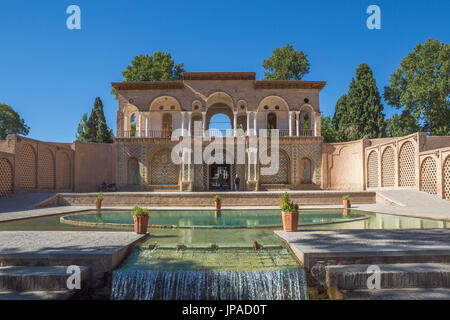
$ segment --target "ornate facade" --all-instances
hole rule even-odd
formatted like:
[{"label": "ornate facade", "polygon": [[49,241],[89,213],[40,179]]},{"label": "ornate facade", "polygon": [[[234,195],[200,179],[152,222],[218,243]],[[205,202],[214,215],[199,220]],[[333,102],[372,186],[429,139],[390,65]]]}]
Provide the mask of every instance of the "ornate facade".
[{"label": "ornate facade", "polygon": [[[165,82],[112,83],[119,95],[119,108],[117,116],[118,174],[118,187],[142,190],[204,191],[236,189],[233,182],[237,174],[241,180],[239,190],[317,189],[321,183],[322,139],[320,129],[319,93],[326,83],[321,81],[255,81],[255,73],[245,72],[227,73],[183,73],[183,81]],[[171,161],[172,148],[179,142],[171,140],[172,132],[177,129],[185,130],[184,138],[201,138],[203,150],[219,135],[232,140],[235,145],[233,151],[223,149],[223,160],[216,163],[195,162],[191,151],[178,166]],[[261,175],[261,165],[252,161],[252,153],[258,153],[259,144],[254,149],[250,145],[250,138],[272,133],[276,128],[279,136],[279,171],[273,175]],[[211,127],[211,119],[218,114],[227,116],[232,129],[226,131]],[[237,162],[238,138],[243,138],[245,146],[245,163]],[[194,131],[195,122],[200,130]],[[220,175],[224,181],[218,181]]]}]

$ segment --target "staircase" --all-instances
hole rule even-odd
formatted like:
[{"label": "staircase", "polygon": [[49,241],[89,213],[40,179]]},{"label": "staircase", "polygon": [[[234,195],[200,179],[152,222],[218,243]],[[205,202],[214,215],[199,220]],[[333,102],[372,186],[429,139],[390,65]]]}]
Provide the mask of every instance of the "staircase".
[{"label": "staircase", "polygon": [[367,285],[367,280],[374,274],[367,272],[369,264],[342,265],[329,265],[326,269],[326,281],[330,298],[335,299],[446,299],[450,299],[450,264],[446,263],[404,263],[400,264],[381,264],[377,265],[380,269],[380,289],[369,289]]},{"label": "staircase", "polygon": [[71,274],[67,272],[67,266],[5,266],[0,268],[0,300],[45,300],[52,299],[60,300],[73,299],[87,291],[89,285],[90,269],[87,267],[80,267],[81,290],[70,290],[67,286],[67,281]]}]

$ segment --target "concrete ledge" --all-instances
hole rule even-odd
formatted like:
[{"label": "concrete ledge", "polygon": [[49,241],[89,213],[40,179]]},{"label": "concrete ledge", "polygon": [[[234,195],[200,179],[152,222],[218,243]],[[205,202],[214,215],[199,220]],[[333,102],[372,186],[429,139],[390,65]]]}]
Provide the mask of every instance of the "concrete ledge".
[{"label": "concrete ledge", "polygon": [[292,232],[274,231],[277,235],[287,242],[294,253],[309,271],[315,264],[326,265],[368,264],[415,263],[435,262],[440,263],[450,263],[450,229],[405,229],[401,230],[350,230],[316,231]]},{"label": "concrete ledge", "polygon": [[[168,192],[131,192],[104,193],[103,206],[131,206],[135,205],[148,206],[167,206],[188,207],[192,206],[199,207],[208,207],[212,205],[214,195],[218,193],[221,197],[223,206],[274,206],[278,204],[282,191],[273,191],[271,192]],[[360,191],[290,191],[291,198],[301,205],[342,205],[342,197],[345,195],[350,195],[353,204],[376,204],[376,192]],[[64,193],[58,195],[58,205],[64,205],[89,206],[95,204],[96,193]]]}]

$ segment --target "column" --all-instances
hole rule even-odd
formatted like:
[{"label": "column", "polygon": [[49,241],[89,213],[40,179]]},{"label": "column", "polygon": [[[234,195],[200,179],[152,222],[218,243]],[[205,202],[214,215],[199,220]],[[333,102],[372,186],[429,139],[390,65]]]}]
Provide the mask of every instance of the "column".
[{"label": "column", "polygon": [[296,114],[296,135],[299,136],[300,136],[300,128],[299,121],[300,115],[300,111],[297,111]]},{"label": "column", "polygon": [[124,119],[123,130],[123,137],[126,137],[127,133],[126,130],[127,132],[127,124],[128,126],[127,116],[124,115]]},{"label": "column", "polygon": [[291,138],[293,134],[292,131],[292,113],[294,112],[290,111],[289,112],[289,135]]},{"label": "column", "polygon": [[185,117],[185,113],[183,110],[181,113],[181,125],[182,135],[184,138],[184,127]]},{"label": "column", "polygon": [[237,112],[235,111],[234,110],[233,115],[234,116],[233,123],[234,128],[233,132],[233,136],[236,137],[237,135]]},{"label": "column", "polygon": [[249,180],[250,182],[251,178],[251,159],[250,152],[247,152],[248,158],[248,175],[247,180]]},{"label": "column", "polygon": [[256,118],[257,113],[255,112],[253,112],[254,122],[254,135],[257,136],[257,116]]},{"label": "column", "polygon": [[246,132],[247,130],[246,134],[247,136],[250,135],[250,113],[251,112],[247,111],[247,128]]},{"label": "column", "polygon": [[142,133],[141,131],[142,129],[142,114],[143,113],[139,112],[139,127],[137,137],[141,137]]},{"label": "column", "polygon": [[204,110],[202,113],[202,132],[203,130],[202,136],[205,137],[206,127],[206,113]]},{"label": "column", "polygon": [[148,112],[144,114],[145,116],[145,128],[144,137],[148,137],[149,136],[148,129],[149,116],[149,112]]},{"label": "column", "polygon": [[257,151],[255,151],[254,156],[254,179],[256,182],[257,178]]},{"label": "column", "polygon": [[192,116],[192,112],[189,111],[188,114],[188,136],[191,136],[191,126],[192,120],[191,122]]}]

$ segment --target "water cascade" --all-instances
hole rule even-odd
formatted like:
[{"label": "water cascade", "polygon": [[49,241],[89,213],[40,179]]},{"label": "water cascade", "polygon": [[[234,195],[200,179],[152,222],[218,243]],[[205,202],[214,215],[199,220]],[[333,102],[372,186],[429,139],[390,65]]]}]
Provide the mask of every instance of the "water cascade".
[{"label": "water cascade", "polygon": [[247,271],[179,271],[143,270],[119,270],[113,271],[111,299],[116,300],[303,300],[307,299],[306,282],[304,269],[269,270]]}]

